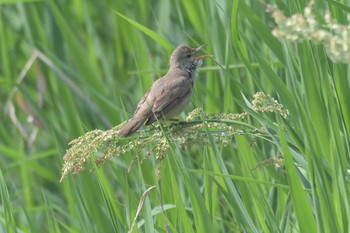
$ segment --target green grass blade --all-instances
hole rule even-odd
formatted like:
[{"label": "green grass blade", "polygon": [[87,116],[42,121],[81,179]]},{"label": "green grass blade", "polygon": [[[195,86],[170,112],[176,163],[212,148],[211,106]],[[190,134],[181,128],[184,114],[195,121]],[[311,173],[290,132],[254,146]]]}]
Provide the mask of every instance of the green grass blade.
[{"label": "green grass blade", "polygon": [[116,11],[114,12],[120,17],[125,20],[133,26],[139,30],[144,33],[151,38],[156,42],[160,44],[169,52],[173,49],[173,46],[165,39],[158,34],[146,27],[137,22],[122,14]]},{"label": "green grass blade", "polygon": [[18,231],[17,232],[16,222],[13,214],[13,210],[11,206],[11,202],[10,197],[6,183],[1,169],[0,172],[0,188],[1,198],[1,202],[3,206],[5,226],[6,228],[6,232],[11,233],[17,233]]},{"label": "green grass blade", "polygon": [[316,233],[317,229],[310,201],[308,199],[307,194],[304,189],[300,180],[299,179],[299,175],[296,170],[294,163],[293,158],[287,144],[285,137],[284,132],[281,126],[279,126],[279,134],[281,142],[281,150],[284,156],[286,163],[286,170],[288,182],[290,186],[291,198],[293,202],[293,207],[295,208],[296,218],[298,219],[298,223],[301,232],[312,232]]}]

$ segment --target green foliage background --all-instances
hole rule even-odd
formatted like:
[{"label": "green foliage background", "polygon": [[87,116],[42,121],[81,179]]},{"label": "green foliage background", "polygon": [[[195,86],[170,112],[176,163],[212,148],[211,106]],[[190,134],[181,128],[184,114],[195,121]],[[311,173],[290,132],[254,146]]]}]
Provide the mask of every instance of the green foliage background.
[{"label": "green foliage background", "polygon": [[[126,232],[130,229],[143,193],[151,186],[157,186],[148,193],[141,212],[137,218],[134,232],[164,232],[167,225],[170,232],[350,232],[350,158],[350,68],[346,63],[333,63],[327,56],[323,47],[309,41],[298,44],[279,40],[272,36],[273,20],[259,1],[224,1],[153,0],[117,1],[106,0],[96,1],[66,0],[52,1],[30,1],[0,0],[0,97],[1,101],[0,155],[0,231],[5,232]],[[268,139],[237,135],[231,146],[223,147],[213,144],[209,147],[181,147],[175,144],[162,164],[161,181],[156,181],[154,157],[126,172],[134,154],[111,159],[95,173],[86,172],[70,176],[59,184],[63,156],[71,140],[93,129],[108,129],[131,117],[138,101],[155,80],[166,72],[168,58],[173,48],[179,44],[195,46],[208,43],[207,51],[215,57],[207,60],[196,81],[195,92],[187,112],[197,106],[209,113],[240,113],[244,109],[252,115],[246,123],[267,129]],[[250,101],[257,91],[269,93],[289,110],[290,116],[288,120],[269,114],[255,113],[247,107],[244,96]],[[347,24],[346,15],[350,13],[348,0],[316,2],[314,9],[321,23],[325,9],[329,9],[338,23]],[[308,2],[304,0],[281,1],[274,1],[286,15],[301,12]],[[285,163],[283,167],[265,166],[254,169],[258,163],[283,156]],[[26,72],[24,79],[19,82],[20,73],[33,54],[39,56]],[[32,122],[26,121],[31,114]]]}]

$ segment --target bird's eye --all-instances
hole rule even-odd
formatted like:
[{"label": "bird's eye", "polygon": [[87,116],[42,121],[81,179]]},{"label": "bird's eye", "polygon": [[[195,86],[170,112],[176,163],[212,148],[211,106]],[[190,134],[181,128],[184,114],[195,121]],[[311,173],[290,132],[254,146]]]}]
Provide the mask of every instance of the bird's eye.
[{"label": "bird's eye", "polygon": [[191,56],[191,54],[189,54],[185,56],[187,57],[185,58],[190,58]]}]

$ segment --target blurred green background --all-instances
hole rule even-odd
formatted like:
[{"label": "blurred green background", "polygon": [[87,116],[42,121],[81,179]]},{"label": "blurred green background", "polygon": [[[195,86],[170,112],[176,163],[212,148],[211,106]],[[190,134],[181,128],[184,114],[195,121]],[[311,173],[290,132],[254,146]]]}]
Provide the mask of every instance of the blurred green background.
[{"label": "blurred green background", "polygon": [[[0,0],[0,7],[0,156],[0,189],[1,193],[0,220],[0,232],[129,232],[143,193],[151,186],[156,186],[147,196],[133,232],[244,232],[350,232],[350,158],[350,94],[349,61],[334,63],[329,59],[323,47],[310,41],[295,43],[279,40],[271,35],[275,22],[260,1],[198,0],[137,0],[133,1],[117,0],[84,1],[80,0],[34,1]],[[267,130],[269,138],[258,138],[248,135],[236,136],[232,144],[226,147],[212,145],[208,147],[192,146],[186,148],[175,145],[163,162],[160,182],[156,178],[154,156],[126,173],[134,153],[108,160],[97,172],[86,171],[69,177],[59,184],[64,155],[69,141],[91,130],[98,129],[107,130],[131,117],[138,101],[156,79],[166,73],[171,52],[180,43],[194,47],[205,43],[209,44],[205,50],[215,58],[206,60],[197,78],[192,101],[185,113],[199,106],[209,113],[241,113],[245,107],[243,95],[251,101],[254,93],[261,91],[272,95],[291,112],[288,121],[269,114],[255,113],[245,122]],[[346,16],[350,13],[348,0],[334,1],[316,1],[314,10],[318,20],[323,23],[323,13],[327,8],[338,23],[349,25]],[[302,12],[308,1],[303,0],[281,1],[268,1],[274,3],[287,15]],[[286,163],[280,168],[266,165],[253,170],[259,163],[281,157]]]}]

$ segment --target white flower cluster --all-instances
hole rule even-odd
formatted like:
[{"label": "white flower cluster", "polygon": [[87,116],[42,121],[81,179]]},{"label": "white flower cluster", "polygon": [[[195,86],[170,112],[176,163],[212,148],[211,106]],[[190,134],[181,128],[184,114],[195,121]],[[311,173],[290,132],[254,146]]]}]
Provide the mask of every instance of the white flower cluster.
[{"label": "white flower cluster", "polygon": [[286,17],[283,12],[274,5],[267,5],[266,11],[271,13],[277,25],[277,27],[272,32],[275,37],[291,41],[300,42],[307,40],[320,44],[324,46],[328,55],[332,60],[333,62],[350,63],[350,26],[337,24],[331,16],[330,12],[326,10],[324,17],[325,24],[321,25],[317,22],[316,17],[312,12],[312,7],[315,0],[311,0],[304,10],[304,14],[295,14],[289,17]]}]

